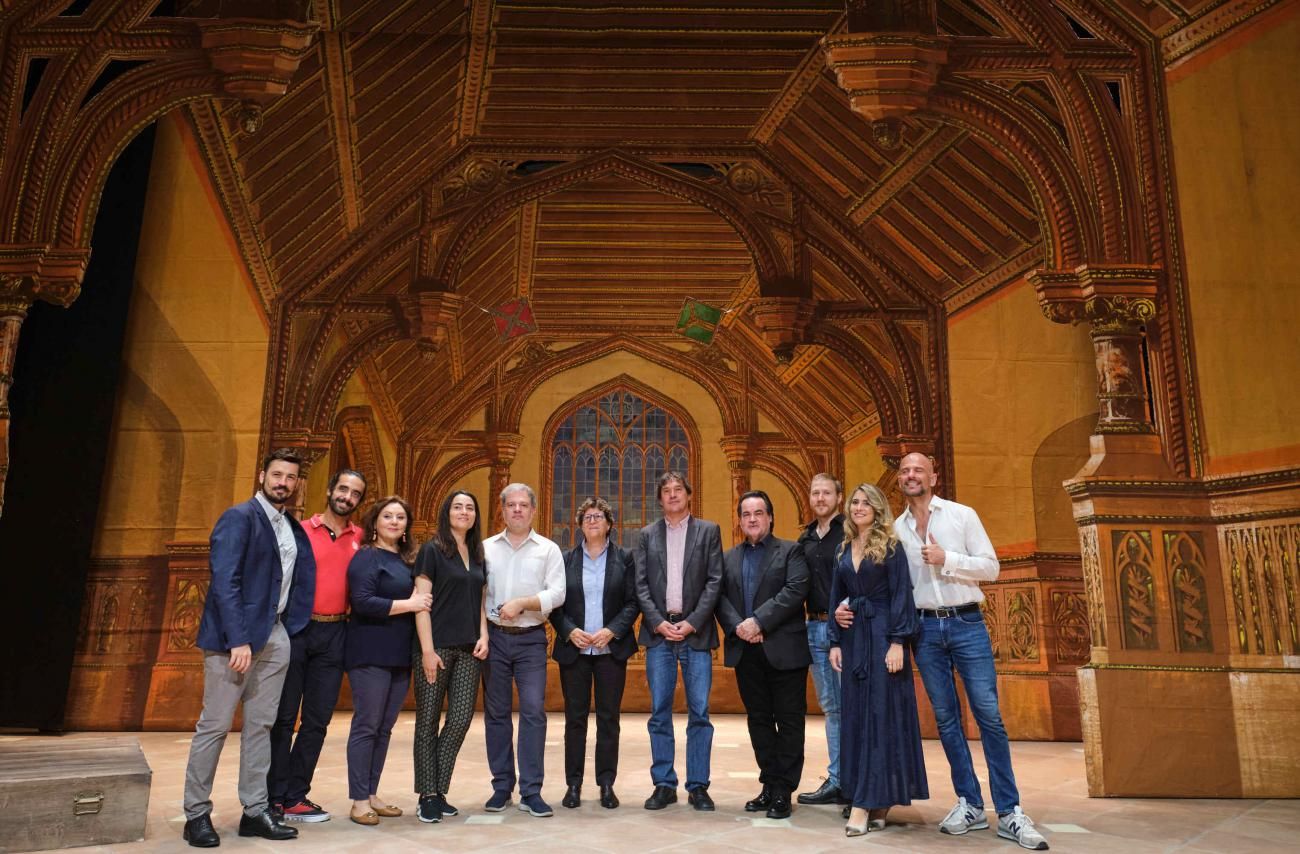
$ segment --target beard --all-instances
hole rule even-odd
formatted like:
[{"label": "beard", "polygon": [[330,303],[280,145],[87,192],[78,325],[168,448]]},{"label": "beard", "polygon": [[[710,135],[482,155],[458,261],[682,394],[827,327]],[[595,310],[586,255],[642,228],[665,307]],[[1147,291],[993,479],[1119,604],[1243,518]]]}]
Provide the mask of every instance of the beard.
[{"label": "beard", "polygon": [[292,489],[286,486],[271,486],[264,483],[261,487],[262,493],[269,502],[276,505],[284,505],[292,494]]},{"label": "beard", "polygon": [[337,516],[344,519],[348,518],[356,509],[357,504],[342,498],[331,498],[329,504],[331,511]]}]

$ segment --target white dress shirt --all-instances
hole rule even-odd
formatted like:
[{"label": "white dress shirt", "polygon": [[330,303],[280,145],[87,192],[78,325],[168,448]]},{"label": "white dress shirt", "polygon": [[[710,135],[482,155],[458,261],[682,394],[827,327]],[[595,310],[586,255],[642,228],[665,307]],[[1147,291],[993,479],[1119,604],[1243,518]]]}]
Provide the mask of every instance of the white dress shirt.
[{"label": "white dress shirt", "polygon": [[[563,556],[557,544],[531,530],[522,544],[515,549],[505,531],[491,537],[483,542],[487,571],[487,597],[484,603],[490,622],[522,628],[543,625],[552,610],[564,603],[566,584]],[[515,620],[507,621],[496,615],[501,606],[512,599],[538,596],[541,611],[524,611]]]},{"label": "white dress shirt", "polygon": [[[926,540],[919,535],[910,506],[895,520],[895,533],[906,551],[916,607],[931,610],[983,602],[984,598],[979,582],[997,580],[1000,569],[994,548],[976,512],[967,506],[932,495],[929,507],[930,515]],[[942,567],[927,565],[922,558],[921,547],[930,537],[947,553]]]}]

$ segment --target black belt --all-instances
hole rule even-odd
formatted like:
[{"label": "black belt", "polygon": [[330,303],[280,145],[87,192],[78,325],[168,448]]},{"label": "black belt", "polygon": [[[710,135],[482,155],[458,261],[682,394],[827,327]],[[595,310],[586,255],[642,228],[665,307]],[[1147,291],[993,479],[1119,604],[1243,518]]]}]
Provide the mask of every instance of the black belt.
[{"label": "black belt", "polygon": [[823,621],[828,619],[829,615],[827,611],[807,611],[807,620],[812,621]]},{"label": "black belt", "polygon": [[667,621],[671,623],[675,623],[683,621],[686,615],[680,612],[668,612],[666,616]]},{"label": "black belt", "polygon": [[493,623],[489,624],[495,629],[509,635],[520,635],[543,629],[541,625],[523,627],[509,626]]},{"label": "black belt", "polygon": [[934,609],[918,609],[918,612],[921,617],[928,617],[942,619],[949,618],[953,618],[966,613],[978,612],[982,609],[979,603],[969,603],[964,605]]}]

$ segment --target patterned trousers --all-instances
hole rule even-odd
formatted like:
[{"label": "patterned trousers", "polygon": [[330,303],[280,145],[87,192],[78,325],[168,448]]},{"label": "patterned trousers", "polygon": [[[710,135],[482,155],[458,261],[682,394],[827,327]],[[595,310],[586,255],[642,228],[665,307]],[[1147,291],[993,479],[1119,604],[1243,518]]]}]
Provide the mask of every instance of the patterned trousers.
[{"label": "patterned trousers", "polygon": [[[481,662],[472,655],[473,645],[434,648],[445,666],[438,674],[437,681],[429,685],[423,673],[421,652],[417,641],[413,651],[412,678],[417,705],[414,746],[415,790],[417,794],[447,794],[456,759],[472,719],[480,678]],[[446,713],[439,725],[444,699],[446,699]]]}]

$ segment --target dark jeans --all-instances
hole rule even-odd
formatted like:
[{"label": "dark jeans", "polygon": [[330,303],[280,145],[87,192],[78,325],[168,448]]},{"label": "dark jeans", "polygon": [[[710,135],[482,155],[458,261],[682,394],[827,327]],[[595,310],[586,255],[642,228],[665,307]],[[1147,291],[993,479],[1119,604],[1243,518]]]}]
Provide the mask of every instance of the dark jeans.
[{"label": "dark jeans", "polygon": [[960,712],[953,673],[954,667],[961,677],[972,713],[979,727],[993,801],[999,814],[1006,814],[1019,804],[1019,796],[1012,769],[1008,737],[1000,715],[994,657],[982,613],[976,612],[946,618],[922,617],[915,659],[934,712],[941,741],[949,764],[955,793],[974,806],[984,807],[984,802],[967,741],[961,727]]},{"label": "dark jeans", "polygon": [[736,680],[741,698],[746,708],[749,734],[760,773],[760,782],[775,793],[789,796],[798,785],[803,769],[805,733],[807,667],[779,671],[770,664],[761,644],[747,644],[735,669]]},{"label": "dark jeans", "polygon": [[354,708],[347,749],[349,796],[352,801],[365,800],[376,793],[385,762],[392,730],[408,690],[410,678],[410,667],[359,666],[348,670]]},{"label": "dark jeans", "polygon": [[594,688],[597,727],[594,763],[597,785],[612,785],[617,775],[620,731],[620,711],[626,676],[626,661],[617,661],[612,654],[580,655],[574,664],[559,666],[565,706],[565,772],[567,785],[579,785],[583,782],[589,712]]},{"label": "dark jeans", "polygon": [[512,685],[519,693],[518,773],[519,793],[524,797],[539,794],[543,782],[546,717],[544,706],[547,663],[547,642],[545,630],[540,626],[523,634],[508,634],[490,625],[484,710],[485,741],[494,792],[512,792],[516,783],[515,750],[513,743],[512,702]]},{"label": "dark jeans", "polygon": [[[276,720],[271,731],[271,763],[268,775],[268,790],[271,803],[296,804],[307,797],[333,712],[338,700],[343,674],[343,649],[347,622],[312,622],[291,639],[290,660],[279,703]],[[296,740],[293,736],[294,725],[301,709],[301,719]]]}]

